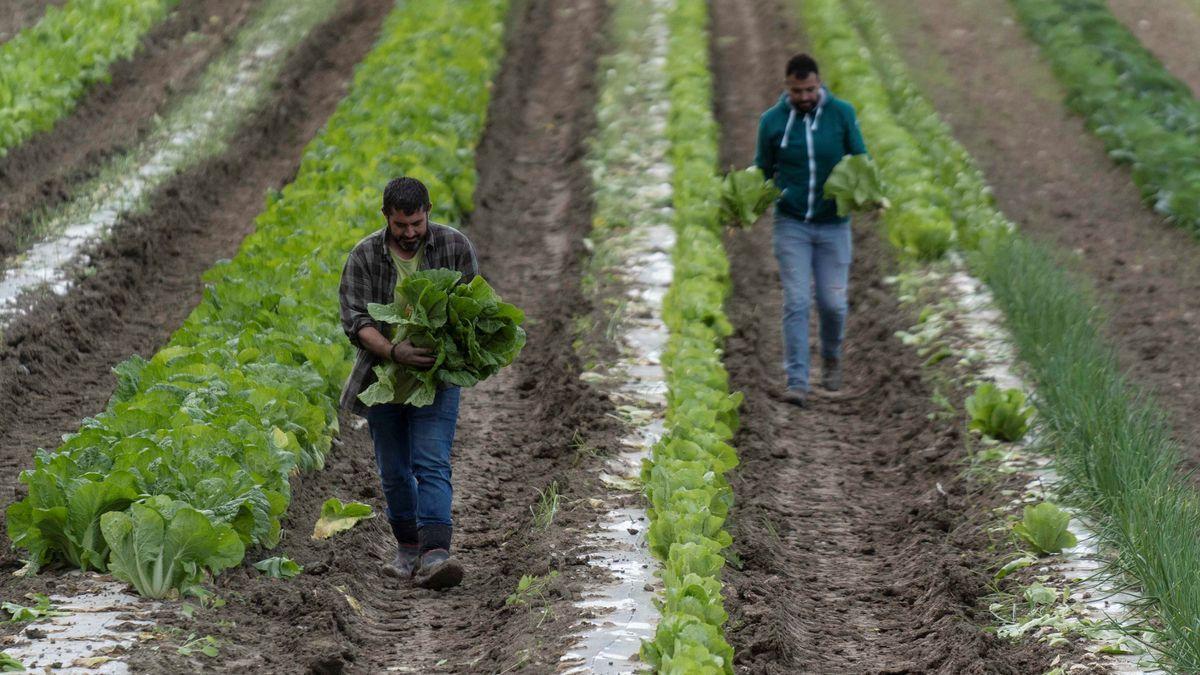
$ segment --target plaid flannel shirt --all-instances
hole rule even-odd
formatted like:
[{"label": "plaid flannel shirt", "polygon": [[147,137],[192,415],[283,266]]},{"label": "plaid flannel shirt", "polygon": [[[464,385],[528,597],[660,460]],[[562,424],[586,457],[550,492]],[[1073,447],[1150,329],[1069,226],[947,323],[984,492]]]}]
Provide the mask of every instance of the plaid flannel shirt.
[{"label": "plaid flannel shirt", "polygon": [[[387,304],[393,302],[398,273],[387,247],[386,227],[362,239],[351,251],[343,270],[339,289],[340,315],[342,326],[351,343],[359,348],[355,364],[341,395],[340,406],[348,411],[365,416],[368,407],[358,399],[358,395],[375,381],[373,367],[381,361],[367,350],[358,339],[358,331],[367,326],[372,326],[389,336],[390,330],[370,316],[367,309],[369,303]],[[478,264],[472,244],[465,235],[451,227],[429,222],[419,269],[449,268],[463,272],[462,282],[469,282],[478,272]]]}]

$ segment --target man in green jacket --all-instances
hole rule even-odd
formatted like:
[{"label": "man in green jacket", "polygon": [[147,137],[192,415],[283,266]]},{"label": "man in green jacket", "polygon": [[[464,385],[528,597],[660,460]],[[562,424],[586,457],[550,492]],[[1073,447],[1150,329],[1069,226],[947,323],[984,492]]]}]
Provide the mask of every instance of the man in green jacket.
[{"label": "man in green jacket", "polygon": [[835,200],[823,198],[823,186],[836,164],[845,156],[867,153],[852,105],[835,97],[822,85],[817,64],[808,54],[798,54],[787,61],[784,93],[776,104],[760,116],[755,164],[782,190],[775,209],[773,242],[784,292],[783,325],[787,387],[781,398],[790,403],[804,407],[809,390],[809,317],[812,289],[815,283],[823,364],[822,386],[831,392],[840,388],[842,377],[841,351],[848,305],[847,293],[852,252],[852,240],[849,217],[838,217]]}]

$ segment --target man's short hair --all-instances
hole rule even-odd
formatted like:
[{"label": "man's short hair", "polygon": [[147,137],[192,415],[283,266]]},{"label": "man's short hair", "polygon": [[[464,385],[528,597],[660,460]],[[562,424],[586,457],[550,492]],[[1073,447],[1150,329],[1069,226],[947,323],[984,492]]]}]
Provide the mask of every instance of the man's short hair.
[{"label": "man's short hair", "polygon": [[430,197],[426,186],[419,180],[409,177],[400,177],[391,180],[385,188],[383,195],[383,209],[385,213],[392,213],[401,212],[408,217],[417,211],[428,211],[431,207]]},{"label": "man's short hair", "polygon": [[819,70],[817,62],[807,53],[801,53],[793,56],[787,61],[785,76],[793,76],[800,80],[804,80],[811,74],[817,74],[819,77]]}]

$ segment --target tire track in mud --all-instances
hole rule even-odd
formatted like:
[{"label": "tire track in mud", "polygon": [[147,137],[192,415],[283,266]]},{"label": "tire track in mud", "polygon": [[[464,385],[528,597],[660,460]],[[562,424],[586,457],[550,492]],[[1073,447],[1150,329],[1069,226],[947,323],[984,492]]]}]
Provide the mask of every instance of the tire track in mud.
[{"label": "tire track in mud", "polygon": [[0,261],[22,250],[34,235],[38,213],[65,202],[74,187],[94,176],[106,158],[132,147],[152,129],[152,118],[184,92],[191,90],[207,64],[219,55],[250,16],[260,0],[183,0],[161,24],[149,31],[133,58],[112,64],[109,81],[95,84],[78,102],[76,108],[53,127],[11,150],[0,162]]},{"label": "tire track in mud", "polygon": [[896,43],[912,67],[913,77],[939,109],[961,143],[972,153],[993,189],[999,208],[1027,234],[1072,253],[1067,262],[1094,283],[1110,323],[1108,335],[1118,347],[1121,366],[1129,371],[1134,383],[1149,388],[1170,417],[1171,424],[1192,468],[1200,465],[1200,416],[1200,370],[1193,366],[1200,342],[1200,245],[1188,232],[1167,223],[1143,204],[1127,168],[1111,162],[1099,140],[1086,129],[1083,120],[1065,108],[1064,96],[1054,76],[1007,3],[924,0],[920,3],[880,0],[891,25],[905,27],[892,32]]},{"label": "tire track in mud", "polygon": [[51,6],[61,6],[67,0],[9,0],[5,3],[4,12],[0,14],[0,44],[4,43],[22,30],[37,23],[45,13],[46,9]]},{"label": "tire track in mud", "polygon": [[[394,555],[394,540],[381,516],[325,542],[308,538],[323,501],[331,496],[366,501],[383,512],[370,438],[357,418],[343,416],[340,437],[321,472],[296,476],[280,547],[272,551],[249,551],[244,565],[219,576],[212,588],[228,604],[187,621],[172,610],[159,615],[159,624],[220,639],[223,671],[272,672],[553,672],[579,613],[573,606],[591,572],[579,551],[579,531],[593,524],[595,516],[579,499],[599,491],[593,471],[570,447],[577,431],[592,447],[615,449],[621,429],[608,415],[613,403],[578,379],[582,369],[572,348],[572,317],[589,306],[580,289],[584,236],[591,230],[591,182],[581,161],[592,126],[596,91],[593,78],[607,12],[604,0],[529,0],[515,3],[510,16],[507,56],[494,85],[487,127],[477,153],[476,209],[466,229],[480,256],[482,272],[505,298],[526,310],[529,343],[515,365],[464,394],[454,452],[454,549],[468,570],[463,586],[441,593],[423,590],[382,574],[382,565]],[[523,574],[547,575],[552,569],[560,574],[545,592],[546,615],[538,607],[510,607],[504,602]],[[261,576],[249,564],[269,555],[287,555],[305,566],[305,573],[285,584]],[[129,659],[136,667],[162,672],[184,671],[193,662],[168,650],[142,648]],[[553,527],[533,530],[530,508],[550,482],[557,482],[562,498]]]},{"label": "tire track in mud", "polygon": [[391,6],[390,0],[345,0],[331,19],[315,28],[288,58],[274,92],[238,130],[225,153],[175,177],[154,194],[145,213],[119,221],[110,238],[91,251],[91,270],[81,270],[78,284],[64,297],[48,294],[25,315],[7,326],[0,349],[0,503],[5,505],[25,492],[16,482],[19,470],[31,465],[33,450],[39,447],[55,448],[62,434],[77,430],[81,418],[102,411],[116,383],[110,368],[136,352],[147,356],[159,348],[199,301],[202,289],[201,274],[220,258],[233,256],[262,207],[265,192],[291,181],[302,151],[344,94],[354,66],[369,49],[383,17]]},{"label": "tire track in mud", "polygon": [[[781,364],[781,289],[768,234],[770,222],[759,222],[754,232],[734,232],[728,242],[735,288],[729,307],[735,333],[728,342],[726,360],[735,388],[746,393],[741,430],[733,442],[743,462],[731,477],[736,503],[729,522],[741,566],[726,571],[729,636],[735,648],[738,673],[840,672],[1042,672],[1053,657],[1036,646],[1010,645],[985,634],[976,603],[987,590],[989,559],[981,553],[989,542],[983,530],[995,498],[958,479],[963,442],[957,425],[933,424],[925,417],[933,408],[917,355],[892,336],[911,322],[881,279],[891,265],[891,254],[868,218],[857,225],[845,359],[846,394],[814,397],[808,409],[800,410],[774,399],[783,382]],[[753,157],[757,117],[780,95],[783,65],[798,41],[785,4],[773,0],[752,6],[732,0],[714,0],[713,60],[717,87],[716,113],[723,129],[722,164],[743,166]],[[840,92],[853,102],[853,92]]]}]

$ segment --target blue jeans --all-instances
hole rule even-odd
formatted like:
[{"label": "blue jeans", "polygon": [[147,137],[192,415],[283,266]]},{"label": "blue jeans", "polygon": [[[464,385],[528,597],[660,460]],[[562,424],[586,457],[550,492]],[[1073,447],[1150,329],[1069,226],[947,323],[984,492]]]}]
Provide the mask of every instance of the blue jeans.
[{"label": "blue jeans", "polygon": [[366,411],[387,508],[387,517],[392,524],[415,520],[418,527],[433,524],[451,526],[452,485],[451,454],[459,409],[460,391],[457,386],[439,391],[432,405],[420,408],[396,404],[375,405]]},{"label": "blue jeans", "polygon": [[809,390],[809,319],[814,281],[820,325],[821,353],[825,359],[840,359],[848,306],[847,294],[852,253],[852,238],[850,224],[816,224],[777,215],[774,224],[773,245],[779,268],[784,294],[783,329],[787,387]]}]

